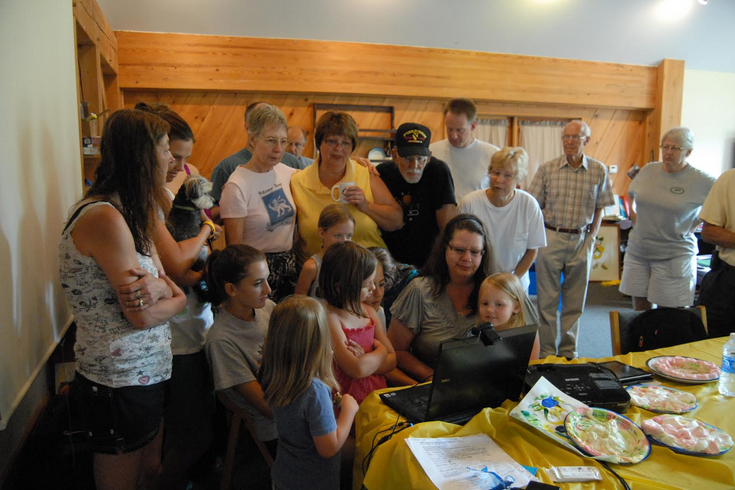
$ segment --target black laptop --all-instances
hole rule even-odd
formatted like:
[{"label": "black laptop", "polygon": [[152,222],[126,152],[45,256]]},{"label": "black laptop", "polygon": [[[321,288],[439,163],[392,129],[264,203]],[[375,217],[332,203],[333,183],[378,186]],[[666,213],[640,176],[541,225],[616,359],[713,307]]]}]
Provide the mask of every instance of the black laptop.
[{"label": "black laptop", "polygon": [[380,394],[382,401],[411,422],[438,420],[459,424],[464,424],[486,407],[495,408],[507,399],[516,401],[520,399],[526,373],[538,327],[533,325],[499,331],[491,343],[480,337],[474,337],[442,343],[432,383]]}]

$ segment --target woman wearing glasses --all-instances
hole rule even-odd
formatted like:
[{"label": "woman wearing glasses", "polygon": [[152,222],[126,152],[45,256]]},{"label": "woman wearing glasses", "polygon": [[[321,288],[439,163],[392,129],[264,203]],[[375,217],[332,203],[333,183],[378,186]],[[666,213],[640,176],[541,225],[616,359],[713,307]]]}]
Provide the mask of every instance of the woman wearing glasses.
[{"label": "woman wearing glasses", "polygon": [[355,219],[354,242],[366,247],[378,246],[386,249],[378,228],[390,231],[398,230],[403,224],[402,211],[380,178],[349,158],[357,143],[358,127],[351,115],[340,112],[326,112],[319,120],[315,129],[315,142],[320,155],[314,163],[293,177],[290,187],[299,211],[298,216],[299,234],[304,241],[307,255],[314,255],[322,247],[318,232],[318,219],[323,208],[332,203],[337,197],[348,205]]},{"label": "woman wearing glasses", "polygon": [[662,162],[652,162],[643,167],[629,186],[628,192],[632,202],[634,227],[630,235],[625,256],[620,292],[631,296],[634,310],[651,309],[653,304],[668,307],[692,306],[696,281],[696,268],[697,240],[693,232],[700,222],[698,215],[715,179],[709,175],[687,163],[686,159],[693,151],[693,133],[687,128],[678,127],[668,130],[661,139]]},{"label": "woman wearing glasses", "polygon": [[296,170],[281,163],[287,143],[287,121],[282,112],[275,106],[268,104],[261,104],[250,113],[247,118],[249,139],[253,142],[252,157],[246,164],[238,166],[223,188],[219,209],[225,225],[225,237],[228,245],[244,243],[264,252],[270,273],[268,281],[272,290],[271,298],[275,301],[292,294],[298,277],[293,249],[293,240],[297,214],[290,188],[290,181]]},{"label": "woman wearing glasses", "polygon": [[387,334],[396,352],[398,368],[385,376],[391,385],[412,384],[430,379],[433,375],[433,369],[438,357],[439,347],[442,342],[465,337],[476,321],[476,310],[480,286],[487,276],[496,272],[494,256],[486,228],[478,218],[472,215],[461,214],[449,221],[437,240],[426,264],[419,276],[408,284],[391,308],[392,318]]},{"label": "woman wearing glasses", "polygon": [[530,283],[527,272],[535,260],[539,248],[547,246],[542,213],[537,200],[530,194],[515,187],[524,179],[528,171],[528,155],[522,147],[506,147],[492,155],[488,171],[490,178],[490,188],[471,192],[460,201],[459,213],[469,213],[478,216],[492,233],[490,239],[496,254],[497,267],[503,272],[512,272],[521,279],[523,287],[527,291]]}]

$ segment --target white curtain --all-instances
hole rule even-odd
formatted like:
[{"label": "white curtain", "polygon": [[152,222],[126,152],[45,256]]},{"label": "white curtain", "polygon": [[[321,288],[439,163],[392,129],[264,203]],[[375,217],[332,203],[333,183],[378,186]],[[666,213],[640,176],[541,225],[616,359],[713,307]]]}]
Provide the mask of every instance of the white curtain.
[{"label": "white curtain", "polygon": [[529,156],[529,167],[527,176],[521,184],[521,189],[528,189],[535,174],[540,165],[547,161],[559,156],[563,153],[562,136],[564,126],[568,123],[561,121],[527,121],[519,120],[520,132],[519,144],[525,149]]},{"label": "white curtain", "polygon": [[474,135],[475,138],[492,144],[500,148],[508,146],[508,135],[509,123],[507,119],[478,119]]}]

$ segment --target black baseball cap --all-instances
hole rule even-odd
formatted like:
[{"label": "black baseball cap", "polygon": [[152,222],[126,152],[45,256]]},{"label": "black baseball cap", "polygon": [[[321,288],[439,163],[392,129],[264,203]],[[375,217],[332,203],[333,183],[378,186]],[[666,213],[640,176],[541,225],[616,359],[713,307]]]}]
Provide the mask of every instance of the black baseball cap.
[{"label": "black baseball cap", "polygon": [[397,128],[395,139],[395,146],[400,157],[407,157],[416,155],[425,156],[430,156],[429,146],[431,138],[431,131],[426,126],[416,123],[404,123]]}]

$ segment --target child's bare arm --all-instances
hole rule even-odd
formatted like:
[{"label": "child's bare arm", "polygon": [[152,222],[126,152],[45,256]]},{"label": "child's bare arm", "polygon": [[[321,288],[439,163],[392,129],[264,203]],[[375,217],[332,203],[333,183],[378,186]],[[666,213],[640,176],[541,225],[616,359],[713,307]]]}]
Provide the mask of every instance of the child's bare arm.
[{"label": "child's bare arm", "polygon": [[348,349],[345,335],[341,328],[339,321],[334,313],[328,316],[334,354],[334,358],[338,365],[350,378],[357,379],[363,378],[372,375],[378,370],[388,354],[387,349],[382,344],[372,351],[363,355],[358,358],[355,354]]},{"label": "child's bare arm", "polygon": [[317,436],[313,437],[316,448],[320,456],[326,459],[330,458],[337,454],[344,444],[349,434],[356,413],[359,407],[354,398],[348,394],[343,394],[341,402],[341,409],[340,414],[337,420],[337,430],[321,436]]},{"label": "child's bare arm", "polygon": [[319,279],[316,277],[317,271],[316,262],[310,258],[305,262],[295,287],[294,294],[308,295],[313,282]]},{"label": "child's bare arm", "polygon": [[[375,322],[375,335],[374,333],[375,340],[379,341],[386,349],[387,355],[385,359],[376,372],[376,374],[384,374],[390,372],[396,368],[397,364],[396,353],[388,337],[384,326],[379,318],[374,318]],[[369,315],[373,315],[372,310]]]}]

